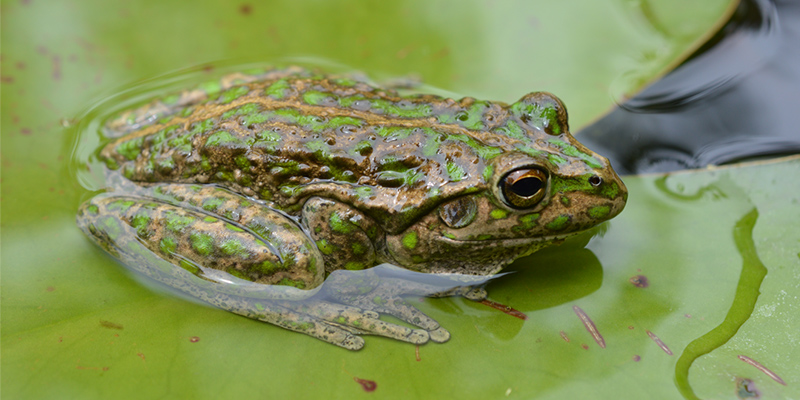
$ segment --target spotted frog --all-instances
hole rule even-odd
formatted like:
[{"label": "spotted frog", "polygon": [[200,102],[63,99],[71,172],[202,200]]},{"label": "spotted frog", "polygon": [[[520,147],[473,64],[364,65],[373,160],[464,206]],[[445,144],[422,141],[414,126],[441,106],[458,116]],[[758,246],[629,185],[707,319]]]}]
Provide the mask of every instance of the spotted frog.
[{"label": "spotted frog", "polygon": [[[161,98],[109,120],[103,128],[109,142],[99,150],[109,189],[80,206],[77,219],[79,227],[110,254],[137,271],[224,309],[312,336],[349,349],[362,348],[364,334],[375,334],[415,343],[447,341],[450,333],[402,299],[407,294],[485,296],[485,292],[467,285],[448,288],[384,276],[357,273],[384,262],[414,273],[491,276],[513,261],[612,218],[624,208],[627,190],[606,159],[580,145],[569,133],[566,108],[558,98],[545,92],[529,93],[512,105],[468,98],[457,100],[431,95],[401,96],[395,91],[352,78],[328,76],[297,67],[226,76],[215,83]],[[393,314],[416,328],[384,322],[379,315]],[[340,282],[330,290],[320,290],[327,276]]]}]

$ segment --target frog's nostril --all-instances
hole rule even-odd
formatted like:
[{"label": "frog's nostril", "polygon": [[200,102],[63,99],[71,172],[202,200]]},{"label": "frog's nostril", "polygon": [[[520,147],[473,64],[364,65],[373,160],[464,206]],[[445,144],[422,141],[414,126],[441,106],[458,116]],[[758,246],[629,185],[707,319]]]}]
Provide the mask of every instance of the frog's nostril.
[{"label": "frog's nostril", "polygon": [[596,187],[600,186],[603,182],[603,179],[600,177],[596,175],[590,177],[588,181],[592,186]]}]

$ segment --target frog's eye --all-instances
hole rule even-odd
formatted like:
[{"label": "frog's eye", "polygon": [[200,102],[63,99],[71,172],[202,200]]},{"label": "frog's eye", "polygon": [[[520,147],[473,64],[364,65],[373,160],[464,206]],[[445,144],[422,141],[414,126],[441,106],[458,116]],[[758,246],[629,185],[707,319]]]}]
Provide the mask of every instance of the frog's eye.
[{"label": "frog's eye", "polygon": [[531,208],[540,202],[544,197],[546,189],[547,175],[543,171],[533,168],[517,169],[509,173],[501,180],[500,187],[505,201],[510,207],[521,209]]}]

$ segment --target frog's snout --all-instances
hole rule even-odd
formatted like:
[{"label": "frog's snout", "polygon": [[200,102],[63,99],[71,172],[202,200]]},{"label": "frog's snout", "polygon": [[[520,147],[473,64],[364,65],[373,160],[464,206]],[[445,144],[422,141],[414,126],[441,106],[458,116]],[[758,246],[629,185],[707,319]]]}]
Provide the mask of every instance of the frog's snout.
[{"label": "frog's snout", "polygon": [[599,171],[595,171],[595,174],[588,179],[588,183],[595,188],[599,194],[607,200],[608,212],[603,215],[597,215],[597,219],[606,220],[610,219],[621,213],[624,208],[627,201],[628,193],[626,186],[620,177],[609,167]]}]

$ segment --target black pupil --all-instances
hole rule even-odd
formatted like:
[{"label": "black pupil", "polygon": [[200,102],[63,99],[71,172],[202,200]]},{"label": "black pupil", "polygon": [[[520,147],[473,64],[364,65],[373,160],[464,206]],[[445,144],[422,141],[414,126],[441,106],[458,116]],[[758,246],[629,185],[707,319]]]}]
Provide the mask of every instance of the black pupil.
[{"label": "black pupil", "polygon": [[532,196],[538,192],[542,187],[542,182],[540,179],[533,177],[526,177],[516,181],[512,184],[511,189],[514,193],[522,197],[528,197]]}]

